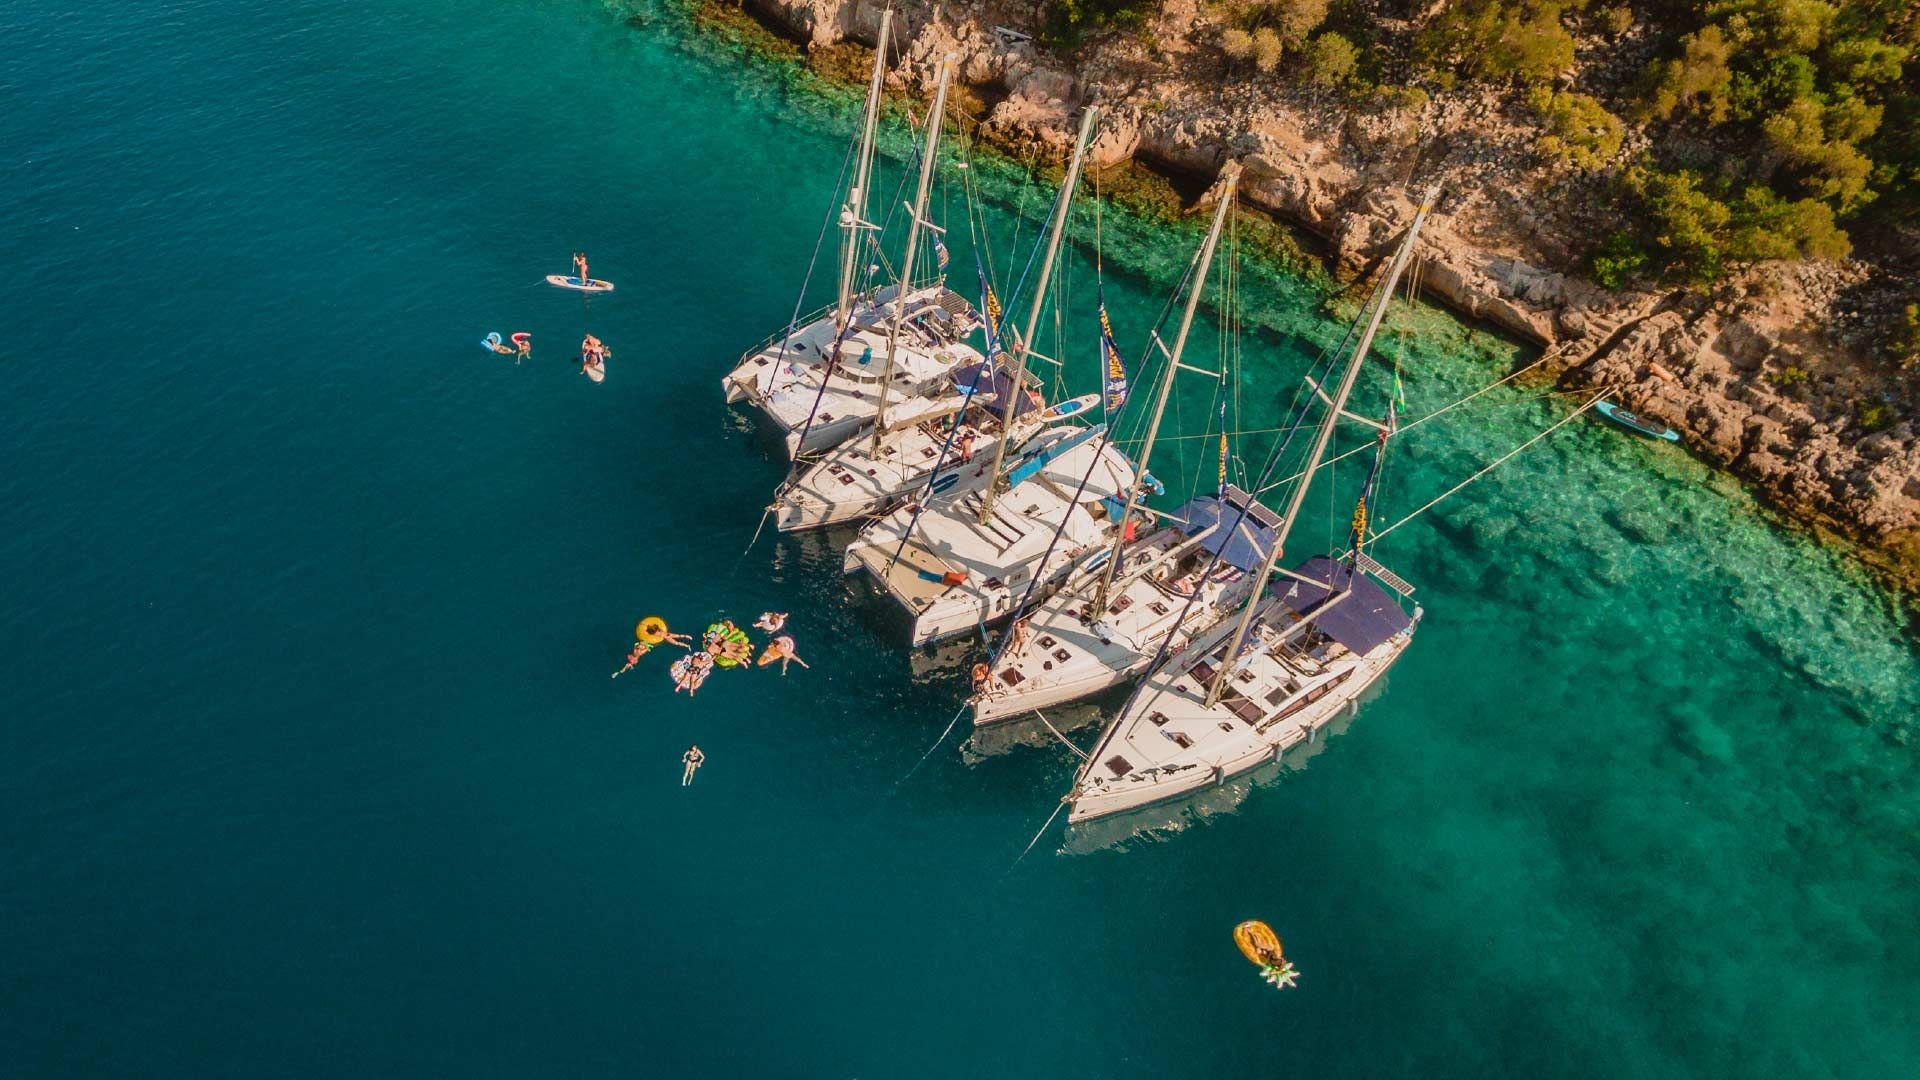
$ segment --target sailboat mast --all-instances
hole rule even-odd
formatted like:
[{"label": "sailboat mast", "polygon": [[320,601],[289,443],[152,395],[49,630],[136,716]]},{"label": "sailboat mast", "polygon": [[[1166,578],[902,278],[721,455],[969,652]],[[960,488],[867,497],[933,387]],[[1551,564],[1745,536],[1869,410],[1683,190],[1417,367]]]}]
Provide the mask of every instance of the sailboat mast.
[{"label": "sailboat mast", "polygon": [[[1216,249],[1222,228],[1232,204],[1240,172],[1238,162],[1230,162],[1223,168],[1221,178],[1224,185],[1210,230],[1198,255],[1198,261],[1180,323],[1145,436],[1138,462],[1138,474],[1145,479],[1161,423]],[[1119,571],[1126,539],[1126,526],[1139,501],[1142,484],[1135,484],[1130,488],[1122,511],[1116,523],[1113,550],[1099,585],[1094,606],[1095,612],[1104,612],[1112,585]]]},{"label": "sailboat mast", "polygon": [[892,15],[890,6],[882,13],[873,69],[864,111],[864,121],[855,172],[840,218],[843,238],[835,323],[837,337],[844,335],[852,316],[852,293],[867,224],[867,186],[870,180],[874,151],[878,113],[886,67]]},{"label": "sailboat mast", "polygon": [[929,116],[918,181],[904,252],[898,275],[884,368],[878,393],[873,439],[876,452],[881,442],[890,387],[893,380],[898,343],[907,305],[907,296],[920,233],[925,223],[925,215],[952,68],[957,61],[957,55],[949,54],[940,61],[932,110]]},{"label": "sailboat mast", "polygon": [[984,524],[989,518],[1001,479],[1013,421],[1025,392],[1024,383],[1027,353],[1035,336],[1063,236],[1066,220],[1092,131],[1098,115],[1098,108],[1089,104],[1084,110],[1081,125],[1056,206],[1047,249],[1040,271],[1023,337],[1016,344],[1010,399],[1006,404],[1000,437],[996,442],[989,482],[983,494],[979,520]]},{"label": "sailboat mast", "polygon": [[1437,183],[1427,190],[1399,250],[1395,254],[1375,307],[1320,426],[1305,468],[1292,493],[1280,524],[1232,635],[1228,638],[1229,648],[1208,690],[1205,707],[1212,708],[1224,692],[1255,611],[1265,591],[1264,584],[1274,570],[1311,485],[1311,480],[1322,460],[1377,331],[1392,300],[1397,283],[1413,251],[1419,233],[1441,190]]}]

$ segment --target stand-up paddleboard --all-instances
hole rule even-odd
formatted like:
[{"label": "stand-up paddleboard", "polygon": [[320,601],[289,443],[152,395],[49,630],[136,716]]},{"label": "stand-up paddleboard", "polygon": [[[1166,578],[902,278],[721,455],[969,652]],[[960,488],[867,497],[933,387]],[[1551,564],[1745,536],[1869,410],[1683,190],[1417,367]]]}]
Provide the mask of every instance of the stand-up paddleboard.
[{"label": "stand-up paddleboard", "polygon": [[605,376],[604,363],[599,365],[590,366],[583,368],[583,373],[587,375],[593,382],[598,383],[602,382]]},{"label": "stand-up paddleboard", "polygon": [[1672,429],[1615,405],[1610,402],[1602,401],[1597,404],[1596,409],[1615,423],[1645,436],[1671,442],[1678,442],[1681,436]]},{"label": "stand-up paddleboard", "polygon": [[1040,423],[1049,423],[1079,415],[1099,403],[1101,397],[1097,394],[1090,394],[1057,403],[1041,412],[1037,418]]},{"label": "stand-up paddleboard", "polygon": [[614,291],[614,286],[611,282],[600,279],[588,279],[583,282],[579,277],[556,274],[546,276],[546,282],[557,287],[592,293]]}]

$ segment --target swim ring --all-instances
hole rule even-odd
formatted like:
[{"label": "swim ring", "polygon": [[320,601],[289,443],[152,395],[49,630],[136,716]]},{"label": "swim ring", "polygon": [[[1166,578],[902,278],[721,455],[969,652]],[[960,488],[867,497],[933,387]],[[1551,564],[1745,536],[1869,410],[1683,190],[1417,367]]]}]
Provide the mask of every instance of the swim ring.
[{"label": "swim ring", "polygon": [[639,621],[635,630],[636,639],[640,642],[651,646],[665,642],[669,633],[668,624],[659,616],[648,616]]}]

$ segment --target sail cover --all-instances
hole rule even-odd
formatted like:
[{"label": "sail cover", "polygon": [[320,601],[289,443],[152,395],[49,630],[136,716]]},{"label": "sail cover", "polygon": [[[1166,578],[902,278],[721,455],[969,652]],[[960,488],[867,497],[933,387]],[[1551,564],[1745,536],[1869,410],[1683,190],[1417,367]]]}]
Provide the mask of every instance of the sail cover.
[{"label": "sail cover", "polygon": [[[1324,556],[1316,556],[1293,571],[1311,582],[1279,577],[1269,586],[1273,595],[1304,618],[1310,618],[1320,631],[1355,653],[1364,655],[1411,625],[1412,619],[1384,589],[1363,574],[1356,575],[1344,564]],[[1352,594],[1317,617],[1313,613],[1329,599],[1351,583]]]},{"label": "sail cover", "polygon": [[964,394],[978,383],[973,395],[982,403],[991,402],[991,409],[1004,420],[1007,416],[1007,403],[1012,402],[1015,406],[1014,415],[1023,415],[1034,407],[1024,394],[1015,393],[1012,376],[1006,369],[984,363],[976,363],[957,369],[953,377],[955,386]]},{"label": "sail cover", "polygon": [[[1204,496],[1193,499],[1173,512],[1172,518],[1190,537],[1206,533],[1199,546],[1242,571],[1252,572],[1263,564],[1270,549],[1279,520],[1273,512],[1257,502],[1245,491],[1229,484],[1223,496]],[[1242,507],[1249,509],[1242,517]]]}]

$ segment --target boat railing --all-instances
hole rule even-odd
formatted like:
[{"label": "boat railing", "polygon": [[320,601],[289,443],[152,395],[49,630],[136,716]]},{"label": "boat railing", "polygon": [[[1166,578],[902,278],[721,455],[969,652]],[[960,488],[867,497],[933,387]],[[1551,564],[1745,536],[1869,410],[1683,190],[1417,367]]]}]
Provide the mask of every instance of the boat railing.
[{"label": "boat railing", "polygon": [[795,320],[788,326],[777,330],[757,345],[751,347],[742,354],[742,363],[787,338],[801,327],[811,324],[836,308],[837,304],[829,303]]}]

